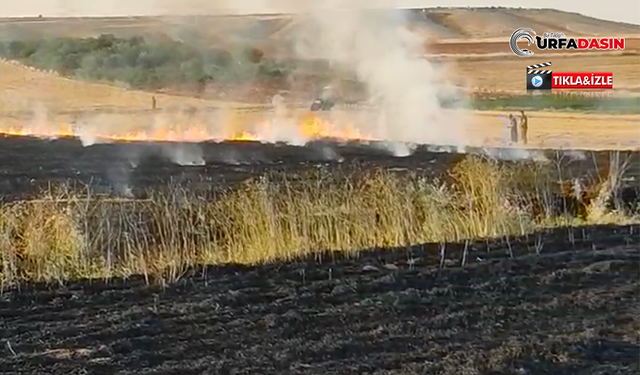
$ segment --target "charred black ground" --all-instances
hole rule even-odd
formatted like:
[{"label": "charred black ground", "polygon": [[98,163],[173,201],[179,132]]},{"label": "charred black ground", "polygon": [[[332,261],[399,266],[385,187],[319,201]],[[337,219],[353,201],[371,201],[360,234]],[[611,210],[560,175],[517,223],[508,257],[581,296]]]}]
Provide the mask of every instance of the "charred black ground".
[{"label": "charred black ground", "polygon": [[[70,281],[64,285],[23,284],[4,291],[0,297],[0,373],[13,374],[337,374],[555,374],[637,374],[640,370],[639,225],[551,229],[525,237],[457,244],[426,244],[410,248],[365,250],[355,259],[330,252],[306,259],[257,267],[228,266],[190,270],[176,283],[164,286],[148,285],[143,278],[102,281]],[[407,157],[394,157],[376,145],[319,142],[303,147],[248,142],[189,144],[106,144],[83,147],[78,139],[43,140],[32,138],[0,137],[0,192],[5,200],[26,198],[50,183],[84,183],[93,191],[121,193],[128,186],[134,195],[175,183],[194,190],[224,187],[272,170],[294,175],[318,166],[339,172],[374,167],[408,170],[435,177],[443,174],[468,154],[423,146]],[[611,161],[611,152],[537,151],[553,162],[560,179],[598,177]],[[632,188],[639,186],[640,153],[621,152],[619,158],[630,162],[624,180]],[[475,150],[471,153],[490,153],[507,159],[522,156],[511,150]],[[205,165],[180,166],[167,155],[195,162],[201,155]]]},{"label": "charred black ground", "polygon": [[356,260],[330,254],[293,263],[251,267],[232,266],[195,270],[176,283],[165,288],[147,286],[139,279],[71,283],[65,286],[27,285],[5,293],[0,300],[1,373],[22,374],[141,374],[449,374],[638,374],[640,360],[638,274],[640,228],[636,226],[574,229],[576,240],[569,242],[565,228],[503,243],[480,242],[469,245],[468,264],[460,268],[464,244],[447,245],[447,260],[439,267],[436,244],[398,250],[388,249],[364,253]]},{"label": "charred black ground", "polygon": [[[191,190],[205,190],[227,186],[269,172],[281,172],[292,176],[315,167],[322,167],[336,173],[379,167],[396,170],[409,170],[430,177],[441,176],[469,154],[490,155],[507,163],[531,163],[531,157],[549,159],[559,180],[594,179],[608,170],[612,155],[610,151],[534,150],[527,154],[524,150],[467,148],[463,150],[455,147],[439,146],[420,146],[410,156],[395,157],[383,143],[342,143],[330,141],[320,141],[301,146],[282,144],[264,144],[256,142],[192,143],[144,143],[138,142],[99,144],[84,147],[76,137],[50,140],[27,137],[0,137],[0,194],[7,200],[33,195],[52,184],[66,184],[89,187],[96,192],[144,194],[144,190],[161,188],[169,183],[182,186]],[[640,152],[620,151],[619,161],[628,160],[628,167],[623,179],[627,186],[640,186]]]}]

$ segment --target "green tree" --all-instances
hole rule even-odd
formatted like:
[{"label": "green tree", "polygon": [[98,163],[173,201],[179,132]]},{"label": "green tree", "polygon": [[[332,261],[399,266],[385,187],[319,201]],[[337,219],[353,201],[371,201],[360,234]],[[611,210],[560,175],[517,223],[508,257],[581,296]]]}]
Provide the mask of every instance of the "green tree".
[{"label": "green tree", "polygon": [[195,84],[199,87],[204,87],[208,81],[243,83],[251,82],[257,79],[276,79],[287,75],[290,70],[287,64],[267,59],[261,51],[251,47],[238,47],[229,51],[211,48],[198,48],[189,44],[175,41],[159,40],[147,40],[141,37],[119,38],[110,34],[105,34],[95,38],[55,38],[12,41],[0,43],[0,56],[18,60],[28,65],[57,71],[62,74],[89,80],[104,80],[125,83],[133,87],[150,89],[181,84]]}]

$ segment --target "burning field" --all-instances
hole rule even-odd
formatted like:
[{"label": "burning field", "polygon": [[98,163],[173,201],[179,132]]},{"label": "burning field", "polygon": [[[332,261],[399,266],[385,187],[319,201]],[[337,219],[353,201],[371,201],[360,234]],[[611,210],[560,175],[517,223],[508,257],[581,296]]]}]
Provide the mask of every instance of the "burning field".
[{"label": "burning field", "polygon": [[0,299],[0,329],[4,346],[0,366],[11,373],[32,374],[44,368],[50,373],[138,373],[144,369],[168,373],[377,373],[382,369],[390,373],[504,373],[552,371],[557,374],[631,372],[638,362],[638,272],[640,229],[633,218],[637,213],[638,152],[537,151],[419,146],[408,157],[393,156],[385,143],[315,141],[303,146],[242,141],[191,143],[114,142],[84,146],[79,138],[46,139],[6,136],[1,142],[3,204],[0,214],[3,295]]},{"label": "burning field", "polygon": [[[364,85],[366,100],[327,111],[313,111],[295,95],[275,95],[260,103],[236,103],[124,89],[57,76],[13,63],[0,62],[3,93],[0,106],[0,374],[138,374],[144,372],[175,374],[542,374],[637,374],[639,358],[640,164],[636,116],[528,111],[531,130],[528,145],[504,140],[505,113],[470,110],[466,97],[447,85],[444,68],[414,55],[412,46],[425,44],[396,26],[403,21],[398,12],[365,15],[352,9],[330,17],[314,10],[300,22],[306,28],[296,41],[306,56],[304,40],[313,39],[313,55],[331,61],[337,73],[347,71]],[[130,48],[125,54],[107,58],[117,71],[142,41],[103,38],[84,42]],[[101,58],[101,51],[82,60],[77,76]],[[147,52],[135,56],[149,66]],[[195,58],[175,66],[197,66]]]}]

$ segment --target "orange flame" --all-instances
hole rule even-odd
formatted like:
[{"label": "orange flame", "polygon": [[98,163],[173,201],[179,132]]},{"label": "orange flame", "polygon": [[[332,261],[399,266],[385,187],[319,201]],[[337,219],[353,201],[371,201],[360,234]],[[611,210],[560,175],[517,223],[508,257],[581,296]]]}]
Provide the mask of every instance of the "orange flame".
[{"label": "orange flame", "polygon": [[[0,134],[12,136],[28,136],[44,138],[76,137],[98,139],[104,141],[157,141],[180,142],[199,142],[211,140],[222,141],[264,141],[270,139],[263,134],[268,134],[271,129],[278,126],[268,121],[260,121],[254,130],[227,131],[228,134],[221,135],[202,126],[192,125],[176,130],[163,127],[151,130],[121,131],[88,131],[81,129],[76,129],[66,123],[56,127],[46,126],[11,127],[0,130]],[[329,138],[343,140],[376,140],[373,136],[360,132],[354,125],[338,126],[318,116],[312,115],[307,116],[297,124],[296,129],[297,134],[306,140],[323,139]]]}]

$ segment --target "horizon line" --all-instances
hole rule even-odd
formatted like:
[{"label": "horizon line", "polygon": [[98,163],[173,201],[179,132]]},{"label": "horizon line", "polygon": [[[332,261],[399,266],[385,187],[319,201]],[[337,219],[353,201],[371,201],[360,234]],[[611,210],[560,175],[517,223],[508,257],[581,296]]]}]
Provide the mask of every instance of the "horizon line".
[{"label": "horizon line", "polygon": [[[123,14],[119,15],[115,14],[108,15],[90,14],[66,15],[49,15],[45,13],[35,15],[31,14],[6,16],[0,16],[0,19],[49,18],[63,19],[86,18],[100,18],[104,19],[152,17],[186,17],[209,16],[227,17],[258,16],[280,16],[300,14],[305,13],[300,11],[284,11],[260,12],[240,11],[230,7],[227,14],[225,9],[215,12],[193,13],[170,14],[161,12]],[[425,6],[423,7],[399,7],[395,8],[379,7],[361,8],[364,10],[415,10],[448,9],[500,9],[527,10],[546,10],[555,11],[567,14],[576,14],[588,18],[619,24],[623,24],[640,27],[640,24],[631,22],[610,20],[587,15],[579,12],[575,12],[560,10],[556,8],[542,7],[519,7],[497,6]],[[342,9],[352,9],[347,7]]]}]

